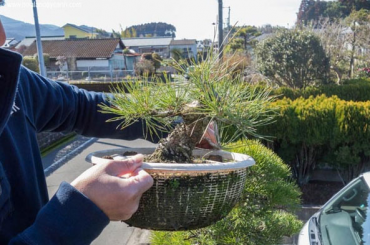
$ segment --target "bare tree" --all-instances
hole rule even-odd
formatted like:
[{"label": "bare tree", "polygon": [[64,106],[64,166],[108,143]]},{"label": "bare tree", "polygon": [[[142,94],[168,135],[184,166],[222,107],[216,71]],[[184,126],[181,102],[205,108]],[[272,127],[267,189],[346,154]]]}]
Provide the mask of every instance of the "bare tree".
[{"label": "bare tree", "polygon": [[350,16],[343,20],[331,21],[328,19],[321,19],[318,24],[312,26],[319,26],[319,29],[314,29],[311,27],[305,27],[314,30],[319,37],[327,55],[330,57],[331,71],[336,75],[337,83],[340,84],[343,78],[354,78],[354,71],[360,67],[369,65],[368,61],[370,58],[370,24],[368,11],[360,10],[362,11],[354,11]]}]

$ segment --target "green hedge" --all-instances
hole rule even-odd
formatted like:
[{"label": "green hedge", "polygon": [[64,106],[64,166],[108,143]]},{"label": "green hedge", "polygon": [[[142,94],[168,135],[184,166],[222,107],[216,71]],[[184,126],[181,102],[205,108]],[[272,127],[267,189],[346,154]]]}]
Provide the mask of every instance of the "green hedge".
[{"label": "green hedge", "polygon": [[25,56],[24,58],[23,56],[22,64],[29,69],[37,73],[39,72],[39,66],[38,61],[34,58],[29,56]]},{"label": "green hedge", "polygon": [[293,89],[286,87],[281,87],[272,91],[273,94],[279,96],[280,99],[285,97],[294,100],[301,97],[308,99],[311,95],[315,97],[325,94],[328,98],[335,95],[340,99],[348,101],[366,101],[370,100],[370,79],[357,79],[355,80],[350,80],[346,81],[343,85],[329,84],[331,85],[323,85],[316,87],[309,87],[303,90]]},{"label": "green hedge", "polygon": [[274,149],[283,160],[291,165],[295,175],[300,184],[307,183],[312,172],[318,164],[324,164],[339,170],[343,173],[346,180],[350,180],[364,170],[365,167],[370,165],[370,101],[362,102],[344,101],[335,96],[329,98],[324,95],[315,97],[311,96],[308,99],[300,98],[293,100],[285,98],[272,104],[280,108],[279,115],[276,119],[276,123],[265,126],[259,129],[259,133],[266,135],[273,136],[273,145]]},{"label": "green hedge", "polygon": [[232,146],[232,151],[250,155],[255,159],[256,165],[250,167],[242,198],[239,203],[226,218],[209,227],[188,232],[153,232],[152,237],[151,244],[156,245],[171,245],[198,244],[207,245],[230,244],[259,245],[279,244],[283,236],[290,236],[297,233],[301,229],[302,224],[294,214],[296,209],[300,206],[300,190],[291,178],[290,169],[277,155],[257,141],[243,141]]}]

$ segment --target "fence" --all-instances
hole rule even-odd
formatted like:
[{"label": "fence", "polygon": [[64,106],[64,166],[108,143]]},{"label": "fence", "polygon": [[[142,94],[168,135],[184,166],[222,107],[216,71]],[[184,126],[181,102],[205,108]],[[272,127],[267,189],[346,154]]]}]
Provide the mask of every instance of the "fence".
[{"label": "fence", "polygon": [[72,81],[86,81],[91,82],[95,81],[100,82],[118,82],[125,78],[129,76],[134,76],[135,74],[133,70],[88,70],[84,71],[47,71],[47,77],[54,80],[67,82]]}]

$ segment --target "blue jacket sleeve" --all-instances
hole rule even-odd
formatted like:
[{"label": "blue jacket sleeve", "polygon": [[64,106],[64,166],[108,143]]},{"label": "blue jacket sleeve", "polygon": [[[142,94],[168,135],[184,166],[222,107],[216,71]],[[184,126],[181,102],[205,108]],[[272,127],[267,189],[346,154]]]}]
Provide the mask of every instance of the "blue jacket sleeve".
[{"label": "blue jacket sleeve", "polygon": [[39,212],[33,225],[26,229],[26,230],[10,241],[9,245],[26,244],[44,245],[49,244],[77,244],[81,245],[86,244],[90,244],[101,232],[109,222],[108,217],[93,203],[89,199],[66,182],[63,182],[55,195]]},{"label": "blue jacket sleeve", "polygon": [[90,92],[65,83],[52,81],[41,76],[22,67],[23,71],[21,73],[20,82],[28,81],[21,86],[26,88],[19,92],[23,93],[22,97],[26,99],[27,110],[30,123],[34,126],[37,132],[45,131],[64,132],[75,132],[82,135],[93,137],[110,138],[114,138],[131,140],[139,138],[143,138],[143,122],[140,121],[123,130],[117,129],[119,122],[105,122],[114,116],[110,114],[103,114],[99,112],[99,103],[107,103],[106,96],[102,93]]}]

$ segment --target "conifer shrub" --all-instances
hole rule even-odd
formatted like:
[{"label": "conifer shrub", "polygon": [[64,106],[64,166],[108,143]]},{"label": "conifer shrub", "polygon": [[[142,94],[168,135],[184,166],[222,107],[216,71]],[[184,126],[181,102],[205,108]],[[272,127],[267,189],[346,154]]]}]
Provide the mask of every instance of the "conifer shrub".
[{"label": "conifer shrub", "polygon": [[294,100],[300,97],[307,98],[311,96],[315,97],[324,94],[328,97],[336,95],[340,99],[348,101],[366,101],[370,100],[370,79],[352,79],[344,82],[343,85],[329,84],[331,85],[323,85],[316,87],[308,87],[305,89],[294,89],[287,87],[281,87],[276,89],[272,91],[272,94],[279,96],[280,99],[285,97]]},{"label": "conifer shrub", "polygon": [[370,121],[370,101],[362,102],[344,101],[335,96],[329,98],[324,95],[315,97],[311,96],[307,100],[302,97],[295,100],[285,98],[272,103],[273,106],[280,108],[280,116],[276,117],[276,123],[260,127],[260,133],[273,136],[273,143],[269,143],[283,160],[290,165],[299,184],[304,184],[308,182],[313,170],[320,165],[324,165],[340,171],[344,179],[348,181],[357,176],[366,168],[370,166],[370,128],[368,124]]}]

